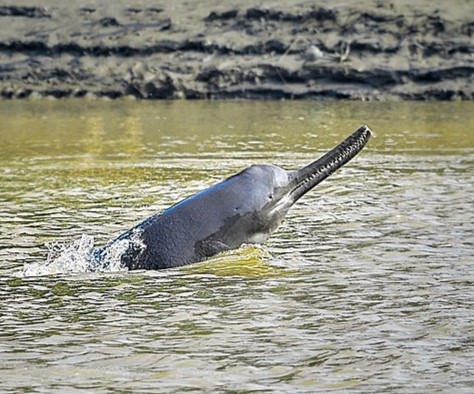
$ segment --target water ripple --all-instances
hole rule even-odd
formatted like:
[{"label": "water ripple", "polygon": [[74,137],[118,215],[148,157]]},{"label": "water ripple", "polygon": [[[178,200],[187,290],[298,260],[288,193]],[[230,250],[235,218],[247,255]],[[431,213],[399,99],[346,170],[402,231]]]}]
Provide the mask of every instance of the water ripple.
[{"label": "water ripple", "polygon": [[[212,105],[198,110],[199,122],[186,110],[193,133],[182,131],[183,112],[166,106],[169,128],[163,136],[155,131],[156,118],[164,108],[115,104],[121,111],[100,103],[111,124],[100,132],[70,122],[71,114],[57,113],[58,122],[36,132],[56,145],[28,142],[21,129],[4,140],[10,142],[0,147],[0,215],[2,219],[0,238],[0,391],[5,392],[181,392],[185,391],[250,392],[450,392],[469,393],[473,388],[474,332],[474,267],[472,263],[474,235],[473,138],[459,130],[473,129],[448,122],[444,116],[474,113],[455,105],[437,121],[438,107],[423,118],[424,106],[405,114],[403,129],[395,129],[401,114],[382,106],[361,106],[306,103],[265,104],[239,105],[220,105],[217,113]],[[380,119],[379,133],[364,153],[301,200],[265,246],[244,248],[197,265],[160,272],[64,272],[38,277],[19,276],[25,264],[43,264],[47,258],[47,242],[71,243],[87,235],[99,245],[144,218],[254,162],[275,162],[291,168],[304,164],[342,137],[338,132],[315,127],[321,116],[344,129],[362,119]],[[130,134],[119,125],[131,119],[142,124]],[[16,118],[2,113],[4,124],[14,127]],[[67,124],[69,133],[59,133]],[[20,117],[28,124],[29,114]]]}]

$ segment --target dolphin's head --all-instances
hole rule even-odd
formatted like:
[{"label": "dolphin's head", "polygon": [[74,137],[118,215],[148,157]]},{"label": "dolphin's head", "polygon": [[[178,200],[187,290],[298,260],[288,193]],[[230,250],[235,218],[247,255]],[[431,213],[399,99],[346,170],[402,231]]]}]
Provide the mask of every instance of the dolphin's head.
[{"label": "dolphin's head", "polygon": [[280,167],[272,165],[254,165],[244,170],[240,175],[248,177],[253,185],[251,196],[247,202],[249,206],[253,206],[252,212],[252,219],[256,225],[246,227],[254,229],[253,233],[248,233],[248,242],[261,243],[277,228],[292,205],[306,193],[345,164],[360,152],[369,140],[372,131],[366,126],[362,126],[345,140],[322,157],[299,170],[287,171]]}]

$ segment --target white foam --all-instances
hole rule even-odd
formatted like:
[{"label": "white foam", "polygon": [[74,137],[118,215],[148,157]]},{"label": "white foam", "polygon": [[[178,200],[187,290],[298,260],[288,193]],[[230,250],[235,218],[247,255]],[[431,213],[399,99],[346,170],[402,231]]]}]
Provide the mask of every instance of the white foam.
[{"label": "white foam", "polygon": [[132,229],[129,238],[114,241],[106,247],[101,257],[101,261],[98,263],[94,261],[95,264],[94,271],[123,271],[129,270],[122,265],[121,258],[129,249],[134,249],[140,251],[139,255],[146,247],[141,237],[141,230],[137,229]]},{"label": "white foam", "polygon": [[68,243],[61,243],[53,242],[46,245],[48,248],[48,256],[46,262],[24,264],[23,272],[23,276],[39,276],[57,274],[105,271],[109,272],[116,271],[126,271],[121,262],[121,257],[129,248],[131,243],[142,248],[143,244],[139,238],[134,234],[128,239],[120,240],[110,245],[103,254],[102,258],[99,262],[95,257],[95,253],[97,249],[94,245],[94,237],[89,235],[83,234],[80,238]]}]

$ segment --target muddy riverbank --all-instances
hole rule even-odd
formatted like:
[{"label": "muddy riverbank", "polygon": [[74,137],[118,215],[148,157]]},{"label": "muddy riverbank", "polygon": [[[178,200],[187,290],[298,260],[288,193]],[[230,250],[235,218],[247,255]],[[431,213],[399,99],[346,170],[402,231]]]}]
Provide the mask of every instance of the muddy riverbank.
[{"label": "muddy riverbank", "polygon": [[240,1],[236,4],[213,0],[161,2],[119,0],[112,2],[73,0],[66,3],[58,0],[22,1],[0,0],[0,94],[2,98],[50,97],[102,97],[117,98],[125,96],[152,99],[220,99],[225,98],[286,99],[432,99],[445,100],[474,98],[474,35],[473,8],[469,0],[439,1],[399,1],[393,2],[362,0],[357,2],[341,1]]}]

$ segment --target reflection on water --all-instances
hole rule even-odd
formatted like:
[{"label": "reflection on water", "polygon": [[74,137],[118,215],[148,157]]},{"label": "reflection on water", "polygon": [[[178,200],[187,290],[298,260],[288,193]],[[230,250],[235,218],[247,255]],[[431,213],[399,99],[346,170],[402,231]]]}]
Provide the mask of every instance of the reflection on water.
[{"label": "reflection on water", "polygon": [[[89,391],[180,392],[185,390],[307,392],[347,389],[351,392],[471,392],[474,354],[473,279],[474,200],[473,196],[474,122],[473,103],[353,103],[281,102],[277,103],[187,102],[160,103],[63,101],[0,102],[0,271],[0,392],[61,392],[72,389]],[[291,210],[284,224],[264,247],[248,247],[193,266],[160,272],[68,273],[38,277],[21,277],[24,264],[45,262],[47,242],[70,242],[88,234],[101,244],[146,217],[252,163],[275,163],[291,169],[313,160],[364,122],[377,132],[363,153],[309,194]]]}]

